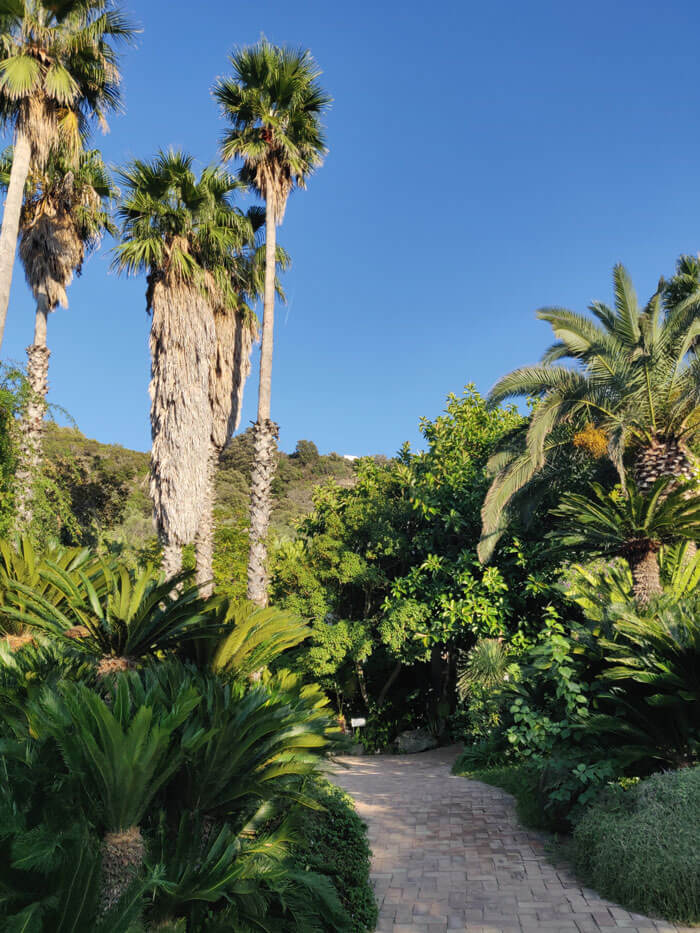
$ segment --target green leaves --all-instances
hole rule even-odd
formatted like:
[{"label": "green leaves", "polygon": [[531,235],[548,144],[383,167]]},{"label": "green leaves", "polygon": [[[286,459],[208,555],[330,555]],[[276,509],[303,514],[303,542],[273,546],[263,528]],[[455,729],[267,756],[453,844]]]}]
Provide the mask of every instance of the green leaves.
[{"label": "green leaves", "polygon": [[41,74],[41,70],[39,62],[35,57],[23,54],[18,54],[0,61],[0,90],[8,97],[13,100],[19,99],[26,96],[37,88]]}]

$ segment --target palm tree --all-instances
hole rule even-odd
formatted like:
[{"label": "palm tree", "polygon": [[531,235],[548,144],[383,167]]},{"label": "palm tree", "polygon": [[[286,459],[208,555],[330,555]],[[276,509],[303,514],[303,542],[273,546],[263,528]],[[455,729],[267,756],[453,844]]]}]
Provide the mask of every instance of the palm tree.
[{"label": "palm tree", "polygon": [[271,370],[273,349],[276,247],[276,228],[282,223],[288,198],[293,188],[305,188],[307,179],[321,163],[326,149],[320,118],[330,102],[317,80],[321,73],[309,52],[277,47],[263,39],[256,45],[236,52],[231,58],[233,77],[219,79],[213,92],[231,126],[221,141],[224,159],[240,158],[243,163],[240,176],[264,199],[266,207],[266,267],[257,419],[254,430],[255,455],[251,483],[251,520],[248,574],[248,597],[261,607],[267,605],[266,543],[271,509],[271,486],[276,466],[277,425],[270,420]]},{"label": "palm tree", "polygon": [[615,308],[596,301],[590,307],[593,318],[561,308],[544,308],[537,315],[551,325],[556,338],[539,365],[523,367],[500,379],[489,396],[491,406],[517,396],[537,399],[529,423],[506,438],[488,466],[494,477],[482,510],[482,536],[478,551],[482,560],[489,559],[505,527],[509,512],[521,500],[536,496],[536,485],[550,482],[560,453],[579,446],[598,457],[607,455],[623,478],[623,460],[631,458],[634,480],[641,491],[649,490],[660,476],[674,476],[678,482],[692,478],[696,467],[688,446],[700,428],[700,361],[690,352],[700,331],[700,288],[691,291],[665,313],[660,289],[642,309],[626,270],[619,264],[614,270]]},{"label": "palm tree", "polygon": [[[230,203],[239,183],[231,176],[215,168],[206,168],[197,180],[192,170],[192,158],[180,152],[162,152],[151,162],[136,160],[118,174],[126,190],[119,212],[122,223],[122,241],[116,250],[115,266],[128,274],[147,272],[147,307],[152,315],[150,343],[152,361],[151,398],[152,453],[150,487],[158,533],[164,545],[163,567],[170,578],[181,568],[181,546],[195,540],[204,513],[212,506],[212,437],[215,431],[212,397],[212,371],[216,380],[217,336],[214,308],[231,310],[231,296],[235,291],[219,258],[235,251],[242,241],[241,228],[247,228],[249,239],[253,236],[249,220]],[[217,411],[216,434],[220,437],[221,414]]]},{"label": "palm tree", "polygon": [[700,534],[700,497],[692,494],[692,484],[678,484],[674,477],[664,476],[656,480],[648,494],[640,493],[633,480],[628,480],[624,494],[619,489],[609,493],[599,484],[592,484],[588,495],[568,493],[551,513],[559,525],[550,535],[559,547],[577,549],[591,556],[622,556],[628,561],[632,573],[634,595],[639,605],[643,606],[663,591],[660,578],[659,555],[662,545],[680,541],[694,541]]},{"label": "palm tree", "polygon": [[44,167],[52,149],[60,139],[77,150],[91,120],[95,119],[105,126],[105,113],[116,109],[120,103],[118,57],[113,46],[115,42],[132,40],[135,30],[115,4],[109,0],[62,0],[58,3],[39,0],[15,0],[0,5],[0,119],[14,131],[14,155],[0,234],[0,346],[3,338],[25,185],[31,163],[38,171]]},{"label": "palm tree", "polygon": [[[34,478],[40,462],[48,380],[49,351],[46,344],[48,314],[58,306],[68,307],[66,291],[75,273],[80,274],[87,255],[98,246],[104,233],[116,233],[109,214],[109,203],[116,192],[99,152],[95,150],[80,153],[77,161],[63,150],[53,150],[43,170],[30,172],[20,219],[20,256],[28,283],[37,302],[33,343],[27,349],[28,362],[27,370],[30,393],[20,428],[19,464],[16,475],[17,503],[17,525],[21,530],[31,523]],[[0,163],[0,186],[7,187],[11,173],[12,152],[8,150]]]}]

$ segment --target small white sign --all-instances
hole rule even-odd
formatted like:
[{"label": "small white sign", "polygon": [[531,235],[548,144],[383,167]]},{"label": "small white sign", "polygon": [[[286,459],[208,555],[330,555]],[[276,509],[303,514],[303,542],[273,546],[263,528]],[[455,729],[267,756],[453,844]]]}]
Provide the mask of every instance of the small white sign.
[{"label": "small white sign", "polygon": [[366,718],[351,718],[350,723],[352,728],[357,728],[362,727],[366,725]]}]

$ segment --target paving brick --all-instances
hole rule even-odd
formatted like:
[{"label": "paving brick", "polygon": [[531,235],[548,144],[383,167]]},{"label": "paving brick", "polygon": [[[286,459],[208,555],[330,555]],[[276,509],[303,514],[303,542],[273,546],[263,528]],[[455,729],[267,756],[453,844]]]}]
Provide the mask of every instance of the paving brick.
[{"label": "paving brick", "polygon": [[566,868],[552,865],[545,856],[545,835],[523,829],[517,822],[513,799],[499,789],[451,775],[450,769],[458,750],[441,749],[415,756],[378,756],[344,759],[349,768],[336,771],[331,778],[353,796],[360,816],[367,822],[373,852],[372,879],[380,910],[377,933],[596,933],[682,933],[682,928],[626,911],[581,885]]}]

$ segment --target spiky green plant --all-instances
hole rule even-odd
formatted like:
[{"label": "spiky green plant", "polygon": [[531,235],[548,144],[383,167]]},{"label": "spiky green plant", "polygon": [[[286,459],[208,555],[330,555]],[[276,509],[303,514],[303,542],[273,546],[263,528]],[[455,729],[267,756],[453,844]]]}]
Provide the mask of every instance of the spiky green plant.
[{"label": "spiky green plant", "polygon": [[658,556],[662,545],[684,540],[693,542],[700,537],[700,496],[696,495],[692,484],[677,485],[672,477],[658,478],[648,495],[640,493],[632,481],[628,482],[626,492],[617,490],[610,493],[597,484],[593,484],[588,495],[568,494],[563,497],[558,507],[550,512],[558,524],[548,537],[558,548],[587,553],[591,556],[621,556],[627,560],[632,572],[635,598],[640,605],[646,605],[652,597],[663,593]]},{"label": "spiky green plant", "polygon": [[264,307],[257,420],[255,426],[255,456],[251,486],[251,540],[248,573],[248,598],[263,608],[268,602],[266,562],[268,529],[271,505],[271,486],[276,466],[276,442],[279,428],[271,421],[270,395],[274,329],[274,313],[277,227],[282,223],[289,196],[294,187],[305,189],[308,178],[322,162],[327,149],[320,119],[331,101],[318,82],[321,73],[309,51],[281,48],[263,39],[256,45],[239,50],[231,57],[233,76],[219,79],[214,87],[214,95],[231,127],[224,132],[221,148],[224,159],[242,160],[241,178],[265,200],[266,211]]},{"label": "spiky green plant", "polygon": [[493,638],[483,638],[478,640],[468,653],[465,660],[458,673],[457,688],[459,693],[462,698],[466,697],[473,686],[477,685],[486,689],[493,689],[503,683],[506,677],[508,665],[508,652],[501,640]]},{"label": "spiky green plant", "polygon": [[128,669],[141,659],[172,650],[192,639],[213,636],[219,629],[187,571],[166,581],[150,567],[138,572],[123,566],[112,567],[102,564],[98,575],[91,580],[85,573],[70,574],[56,565],[39,568],[38,577],[62,597],[61,604],[45,596],[34,586],[16,581],[8,581],[5,591],[5,612],[8,617],[30,629],[45,633],[77,652],[91,656],[98,661],[98,673],[105,674]]},{"label": "spiky green plant", "polygon": [[511,511],[537,493],[538,485],[550,483],[558,452],[577,441],[591,449],[594,456],[606,455],[621,473],[625,458],[632,459],[633,473],[639,489],[646,492],[660,476],[670,476],[681,482],[693,478],[695,465],[688,446],[700,429],[700,363],[690,352],[700,332],[700,287],[687,295],[664,314],[661,290],[642,309],[625,268],[618,264],[613,273],[615,300],[614,309],[598,301],[590,304],[591,317],[560,308],[543,308],[537,316],[551,325],[556,341],[545,353],[539,365],[523,367],[503,377],[492,390],[488,401],[493,405],[516,396],[538,399],[526,429],[518,429],[505,439],[488,466],[494,478],[483,505],[480,558],[488,560],[505,528]]},{"label": "spiky green plant", "polygon": [[239,679],[246,679],[259,672],[286,651],[298,646],[311,635],[309,626],[291,612],[269,607],[262,609],[248,603],[228,602],[222,615],[222,628],[226,633],[217,648],[212,661],[212,670],[234,676]]},{"label": "spiky green plant", "polygon": [[55,741],[67,770],[82,785],[84,809],[91,821],[103,834],[101,849],[102,860],[99,913],[104,914],[116,906],[141,871],[145,850],[140,824],[157,791],[177,770],[184,756],[192,751],[202,734],[195,728],[180,729],[200,701],[199,694],[185,681],[168,709],[148,704],[135,705],[130,697],[128,681],[119,680],[110,704],[82,684],[63,683],[57,692],[46,691],[29,706],[28,716],[32,731],[40,740],[49,738]]}]

